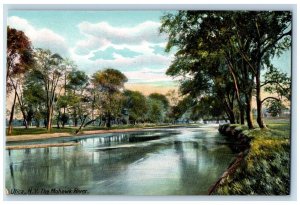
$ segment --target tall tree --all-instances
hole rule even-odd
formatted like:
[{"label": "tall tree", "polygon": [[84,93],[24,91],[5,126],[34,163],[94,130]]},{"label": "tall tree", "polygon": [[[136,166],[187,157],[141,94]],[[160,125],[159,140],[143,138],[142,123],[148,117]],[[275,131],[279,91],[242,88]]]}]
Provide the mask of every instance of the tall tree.
[{"label": "tall tree", "polygon": [[[29,71],[31,72],[26,73],[25,78],[25,80],[23,86],[23,94],[22,92],[23,100],[23,104],[26,111],[26,113],[28,113],[32,112],[32,117],[36,123],[36,126],[39,127],[40,125],[40,121],[47,116],[45,116],[46,108],[45,104],[46,98],[46,93],[41,89],[40,84],[36,79],[35,72],[34,70]],[[30,116],[26,117],[29,118]]]},{"label": "tall tree", "polygon": [[158,93],[151,93],[148,97],[152,99],[154,99],[162,102],[164,106],[164,108],[166,111],[169,107],[169,103],[170,104],[168,99],[165,95]]},{"label": "tall tree", "polygon": [[127,81],[127,77],[122,73],[118,70],[110,68],[106,68],[106,69],[95,72],[92,77],[92,81],[98,93],[98,108],[102,109],[104,115],[106,120],[106,127],[111,127],[111,122],[113,117],[116,117],[120,114],[122,105],[122,101],[123,99],[121,93],[124,89],[124,85]]},{"label": "tall tree", "polygon": [[[262,120],[262,104],[260,82],[261,74],[261,70],[266,67],[270,67],[270,60],[274,55],[278,55],[290,46],[291,22],[291,12],[285,12],[261,11],[263,12],[241,11],[225,12],[223,11],[180,11],[177,13],[169,13],[162,17],[162,23],[161,32],[166,32],[169,36],[169,40],[165,51],[169,51],[173,48],[177,48],[176,58],[169,70],[178,75],[189,76],[197,70],[199,76],[198,83],[203,84],[201,81],[207,82],[204,76],[219,77],[211,73],[223,64],[227,67],[227,75],[231,76],[235,93],[235,97],[240,111],[241,123],[244,119],[243,114],[246,110],[246,117],[249,128],[253,128],[251,109],[251,101],[253,93],[255,79],[255,86],[257,106],[258,111],[257,122],[262,129],[265,126]],[[201,85],[197,87],[203,88]]]},{"label": "tall tree", "polygon": [[[13,28],[7,27],[7,51],[6,56],[7,54],[6,69],[6,88],[7,96],[14,89],[14,96],[10,113],[8,132],[8,135],[12,133],[13,126],[12,125],[15,109],[15,108],[17,98],[20,104],[20,97],[18,92],[19,84],[20,79],[25,72],[32,66],[34,62],[32,54],[32,50],[31,43],[27,36],[21,31],[19,31]],[[21,105],[21,110],[24,116],[23,110]],[[27,127],[26,120],[25,122],[24,122]]]},{"label": "tall tree", "polygon": [[68,82],[66,88],[69,93],[68,95],[70,100],[69,105],[73,111],[72,114],[74,123],[74,127],[78,125],[78,118],[82,118],[82,116],[80,116],[81,110],[80,111],[81,107],[82,100],[85,96],[86,89],[89,84],[88,79],[89,81],[87,74],[86,76],[85,72],[74,69],[69,73],[68,77]]},{"label": "tall tree", "polygon": [[53,113],[54,111],[55,103],[57,99],[57,93],[59,86],[61,86],[62,73],[62,69],[61,64],[63,59],[60,55],[56,54],[52,54],[50,50],[37,49],[35,53],[36,62],[36,66],[34,67],[35,71],[36,83],[40,83],[41,84],[46,96],[45,105],[46,103],[46,114],[47,112],[46,119],[47,123],[46,127],[48,131],[50,131],[52,126]]},{"label": "tall tree", "polygon": [[156,99],[148,98],[147,102],[148,106],[148,110],[147,115],[148,121],[152,123],[158,123],[163,122],[164,108],[164,103],[163,105],[162,101]]},{"label": "tall tree", "polygon": [[147,104],[147,100],[145,96],[140,92],[136,91],[126,90],[124,93],[125,98],[124,103],[124,108],[127,109],[129,117],[129,121],[133,124],[135,124],[138,122],[144,121],[145,120],[148,109]]},{"label": "tall tree", "polygon": [[[291,12],[287,11],[266,11],[256,12],[250,11],[248,12],[237,12],[233,19],[234,26],[232,30],[237,38],[238,47],[238,51],[250,68],[250,70],[254,76],[255,80],[256,99],[257,111],[257,122],[259,126],[264,129],[265,125],[262,118],[262,104],[263,102],[261,96],[261,73],[263,69],[267,69],[271,63],[271,59],[276,55],[280,55],[285,50],[290,48],[291,44],[291,36],[292,32],[291,27]],[[246,50],[239,40],[245,38],[250,46]]]}]

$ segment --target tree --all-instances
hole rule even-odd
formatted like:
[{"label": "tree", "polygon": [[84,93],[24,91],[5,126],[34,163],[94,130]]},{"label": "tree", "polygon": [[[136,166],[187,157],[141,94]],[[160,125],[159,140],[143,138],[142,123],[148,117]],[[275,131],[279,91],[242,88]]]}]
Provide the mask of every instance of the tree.
[{"label": "tree", "polygon": [[260,12],[237,12],[233,21],[234,25],[233,30],[238,39],[244,39],[248,41],[250,46],[245,50],[244,46],[237,40],[240,55],[246,62],[249,66],[251,71],[255,78],[256,87],[257,122],[261,129],[265,127],[262,117],[262,106],[263,102],[261,98],[261,71],[270,67],[272,58],[276,55],[280,55],[285,50],[291,47],[291,12],[287,11],[262,11]]},{"label": "tree", "polygon": [[124,74],[117,70],[110,68],[106,68],[106,69],[95,72],[92,77],[92,81],[94,85],[97,92],[98,106],[98,108],[102,110],[106,120],[106,127],[111,127],[111,121],[113,117],[117,117],[121,112],[122,102],[123,99],[121,93],[124,88],[124,84],[127,82],[127,78]]},{"label": "tree", "polygon": [[179,95],[178,91],[177,91],[173,89],[171,90],[170,90],[167,92],[166,97],[167,97],[169,102],[170,102],[170,106],[173,106],[178,104],[179,99]]},{"label": "tree", "polygon": [[[46,102],[46,93],[41,89],[40,85],[36,79],[35,72],[35,70],[31,70],[31,71],[25,74],[25,80],[23,86],[23,94],[22,92],[23,99],[23,103],[25,111],[28,113],[32,112],[32,117],[36,123],[36,126],[39,127],[40,125],[40,120],[46,117],[45,113],[46,111],[45,100]],[[30,124],[31,119],[28,119],[28,123]],[[27,118],[31,116],[29,114],[29,116]]]},{"label": "tree", "polygon": [[[243,11],[182,11],[177,13],[169,13],[162,17],[162,21],[161,32],[165,32],[170,36],[166,47],[166,51],[170,51],[173,47],[177,49],[175,59],[167,72],[170,75],[178,75],[188,79],[182,81],[182,85],[190,92],[194,89],[198,94],[196,98],[208,92],[211,85],[216,86],[214,82],[216,78],[230,76],[234,91],[234,100],[238,106],[241,124],[244,118],[244,112],[246,112],[246,117],[249,128],[253,128],[251,109],[251,101],[254,89],[256,92],[256,99],[258,110],[257,122],[262,129],[264,126],[262,119],[261,79],[261,69],[271,67],[270,59],[275,55],[280,55],[282,51],[290,47],[291,21],[291,12],[263,11],[264,12]],[[225,69],[220,77],[220,72],[214,72],[223,67],[227,68]]]},{"label": "tree", "polygon": [[74,126],[77,126],[78,122],[78,118],[82,118],[83,117],[79,114],[84,112],[81,110],[82,106],[83,98],[85,98],[86,90],[86,89],[89,84],[89,79],[85,72],[76,70],[77,69],[73,69],[69,74],[67,77],[68,81],[67,86],[66,84],[66,89],[68,92],[69,105],[73,111],[72,113],[74,124]]},{"label": "tree", "polygon": [[157,93],[151,93],[148,97],[151,99],[157,100],[162,102],[164,106],[164,109],[167,110],[169,106],[169,101],[165,95]]},{"label": "tree", "polygon": [[147,118],[149,122],[155,123],[159,123],[163,121],[163,115],[164,105],[160,100],[148,98],[148,102],[147,100],[148,105],[148,109]]},{"label": "tree", "polygon": [[[14,90],[14,98],[12,103],[12,107],[10,113],[8,132],[8,134],[11,134],[13,129],[12,124],[14,114],[15,110],[16,100],[18,100],[20,104],[20,97],[18,91],[19,86],[19,82],[18,82],[21,78],[23,73],[25,73],[31,67],[34,62],[32,55],[32,50],[31,43],[27,36],[21,31],[8,27],[7,28],[7,51],[6,56],[7,54],[6,69],[6,90],[7,94],[13,90]],[[21,104],[21,110],[24,116],[24,112]],[[26,120],[24,125],[27,127]]]},{"label": "tree", "polygon": [[147,100],[145,96],[140,92],[136,91],[126,90],[124,93],[125,98],[124,103],[124,108],[127,109],[129,117],[129,121],[130,120],[132,124],[137,124],[135,123],[143,121],[145,120],[148,109],[147,104]]},{"label": "tree", "polygon": [[177,104],[171,107],[169,114],[168,113],[169,118],[173,120],[173,124],[174,123],[184,115],[189,109],[195,105],[195,99],[189,95],[185,95],[181,100],[179,100]]},{"label": "tree", "polygon": [[222,42],[211,42],[210,39],[217,34],[214,34],[210,25],[215,25],[212,23],[216,20],[214,12],[200,11],[180,11],[176,14],[167,14],[162,19],[162,23],[161,32],[167,32],[169,35],[169,40],[166,49],[167,53],[171,48],[176,47],[177,51],[175,55],[175,59],[167,71],[167,74],[173,76],[182,77],[180,90],[183,95],[187,94],[196,99],[206,95],[211,96],[215,93],[215,98],[223,102],[227,111],[230,120],[233,124],[235,121],[233,110],[233,104],[234,100],[237,100],[238,93],[236,75],[232,72],[228,72],[231,68],[226,60],[223,47],[217,46]]},{"label": "tree", "polygon": [[265,74],[264,76],[264,80],[261,85],[261,87],[263,87],[265,92],[272,94],[277,94],[277,98],[272,97],[268,97],[262,100],[262,104],[265,100],[272,98],[276,100],[281,101],[285,100],[290,101],[291,99],[291,78],[285,73],[281,72],[277,69],[272,66]]},{"label": "tree", "polygon": [[64,90],[64,98],[63,98],[66,103],[62,103],[61,106],[63,109],[63,115],[66,115],[66,110],[68,105],[67,100],[67,91],[69,87],[67,86],[70,80],[69,76],[72,72],[76,71],[77,67],[73,61],[67,58],[65,59],[63,59],[61,67],[62,69],[62,77],[64,82],[63,83],[62,89]]},{"label": "tree", "polygon": [[57,93],[58,89],[61,84],[60,82],[62,78],[62,69],[61,65],[63,58],[57,54],[52,54],[50,50],[36,49],[35,54],[36,62],[36,66],[34,67],[35,73],[35,82],[41,85],[46,97],[45,103],[46,107],[46,120],[47,124],[46,127],[49,132],[52,126],[52,122],[54,109],[57,98]]},{"label": "tree", "polygon": [[32,65],[34,63],[32,53],[33,52],[31,43],[27,36],[25,35],[23,31],[20,31],[13,28],[7,27],[7,61],[6,80],[7,90],[11,90],[11,87],[13,87],[14,82],[12,82],[12,79],[17,76],[21,74],[26,72]]},{"label": "tree", "polygon": [[285,107],[280,101],[276,100],[271,100],[267,102],[267,110],[271,115],[273,117],[279,116],[280,115],[282,111]]},{"label": "tree", "polygon": [[[69,115],[66,111],[66,110],[70,104],[71,105],[74,104],[74,100],[77,101],[77,98],[74,99],[73,96],[72,94],[66,95],[59,96],[56,103],[56,108],[58,113],[57,120],[58,129],[59,127],[59,123],[61,122],[63,129],[68,122],[69,120]],[[61,109],[63,109],[63,113],[61,113]]]},{"label": "tree", "polygon": [[223,106],[222,102],[211,96],[206,96],[202,98],[201,98],[199,102],[194,106],[190,108],[191,110],[191,117],[190,115],[191,120],[196,121],[202,118],[203,119],[211,119],[216,120],[223,119],[224,117],[224,109],[219,109]]},{"label": "tree", "polygon": [[162,121],[165,122],[169,121],[167,113],[169,112],[169,110],[170,104],[168,99],[165,95],[157,93],[152,93],[147,97],[150,99],[154,100],[159,101],[163,104],[162,117]]}]

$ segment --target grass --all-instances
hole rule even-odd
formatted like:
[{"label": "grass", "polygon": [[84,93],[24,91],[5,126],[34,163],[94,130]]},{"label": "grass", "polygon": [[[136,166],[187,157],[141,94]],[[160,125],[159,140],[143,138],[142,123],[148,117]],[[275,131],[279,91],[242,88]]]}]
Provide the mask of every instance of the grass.
[{"label": "grass", "polygon": [[[75,133],[76,128],[72,127],[69,127],[65,128],[52,128],[50,132],[48,132],[46,128],[27,128],[29,129],[21,128],[14,128],[12,134],[13,135],[28,135],[30,134],[35,135],[49,133]],[[6,130],[6,135],[7,133],[7,128]]]},{"label": "grass", "polygon": [[221,195],[288,195],[290,190],[290,124],[284,120],[280,122],[272,122],[271,124],[267,124],[268,129],[260,129],[248,130],[243,127],[243,133],[253,138],[251,142],[251,147],[248,154],[243,162],[233,175],[227,177],[223,184],[219,186],[214,194]]}]

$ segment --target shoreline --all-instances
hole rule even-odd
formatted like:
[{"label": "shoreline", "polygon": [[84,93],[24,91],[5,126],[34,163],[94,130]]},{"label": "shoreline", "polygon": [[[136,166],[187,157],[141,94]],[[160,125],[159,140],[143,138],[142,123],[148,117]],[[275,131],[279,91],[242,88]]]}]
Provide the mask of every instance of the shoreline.
[{"label": "shoreline", "polygon": [[59,143],[45,144],[41,144],[25,145],[20,145],[10,146],[6,146],[6,150],[14,150],[25,149],[40,148],[57,147],[74,146],[79,145],[79,143],[69,142],[71,143]]},{"label": "shoreline", "polygon": [[241,164],[245,158],[248,154],[250,149],[251,149],[251,145],[250,145],[252,138],[242,133],[243,130],[235,129],[237,128],[233,127],[229,124],[220,125],[218,130],[220,134],[227,137],[226,141],[230,141],[235,143],[235,144],[231,146],[232,151],[236,153],[237,154],[233,161],[232,161],[223,173],[214,184],[210,187],[208,191],[208,195],[215,195],[216,192],[220,185],[221,186],[225,182],[228,177],[233,176],[236,171],[241,165]]},{"label": "shoreline", "polygon": [[76,135],[74,132],[74,134],[70,133],[51,133],[35,134],[15,135],[7,136],[6,134],[6,142],[13,142],[32,141],[37,140],[50,139],[64,137],[81,137],[85,135],[104,134],[111,133],[128,132],[137,131],[145,129],[146,128],[125,128],[127,129],[123,129],[103,130],[88,130]]},{"label": "shoreline", "polygon": [[170,125],[156,126],[146,127],[126,128],[115,129],[105,130],[84,130],[80,133],[76,135],[75,133],[62,132],[60,133],[52,133],[34,134],[14,135],[6,135],[6,143],[9,142],[20,142],[31,141],[49,139],[64,137],[75,137],[73,138],[98,134],[106,134],[113,133],[130,132],[141,131],[147,129],[160,129],[187,127],[196,128],[201,127],[201,124],[196,125],[194,124],[187,124],[185,125],[179,124],[177,125]]}]

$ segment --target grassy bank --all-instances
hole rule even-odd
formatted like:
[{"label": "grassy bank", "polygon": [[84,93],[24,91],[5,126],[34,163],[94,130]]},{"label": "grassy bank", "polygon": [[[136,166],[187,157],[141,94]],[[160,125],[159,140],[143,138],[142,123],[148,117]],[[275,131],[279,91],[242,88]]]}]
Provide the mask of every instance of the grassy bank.
[{"label": "grassy bank", "polygon": [[228,176],[220,186],[216,190],[213,194],[222,195],[285,195],[289,194],[290,188],[290,124],[284,120],[279,122],[272,122],[268,125],[268,129],[260,129],[248,130],[244,127],[240,127],[237,125],[231,125],[236,127],[236,129],[243,129],[243,134],[253,138],[251,142],[251,147],[248,154],[243,161],[240,167],[233,174]]},{"label": "grassy bank", "polygon": [[[86,127],[81,130],[81,133],[85,131],[110,130],[128,129],[133,128],[164,128],[173,127],[190,126],[192,127],[196,125],[190,124],[174,124],[176,125],[170,124],[139,124],[135,125],[113,125],[112,127],[108,128],[107,127],[91,126]],[[69,127],[61,128],[53,127],[49,133],[46,128],[41,128],[31,127],[26,129],[24,128],[14,128],[12,134],[12,136],[21,135],[35,135],[53,133],[64,133],[75,134],[75,131],[79,128],[77,127]],[[7,133],[7,128],[6,130],[6,135]]]},{"label": "grassy bank", "polygon": [[8,150],[12,150],[25,149],[40,148],[57,147],[74,146],[79,145],[79,143],[69,142],[71,143],[59,143],[45,144],[41,144],[25,145],[8,146],[6,146],[7,151]]}]

